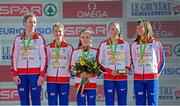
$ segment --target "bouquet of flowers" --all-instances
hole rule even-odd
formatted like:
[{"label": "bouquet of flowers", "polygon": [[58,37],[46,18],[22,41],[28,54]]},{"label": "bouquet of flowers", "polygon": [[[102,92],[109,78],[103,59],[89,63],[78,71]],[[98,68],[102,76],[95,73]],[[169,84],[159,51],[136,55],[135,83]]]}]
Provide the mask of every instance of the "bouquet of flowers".
[{"label": "bouquet of flowers", "polygon": [[[92,58],[82,57],[75,63],[76,64],[72,66],[73,72],[71,72],[75,75],[80,74],[84,72],[86,72],[88,74],[95,75],[93,74],[98,74],[100,72],[100,68],[97,63],[96,60],[97,59]],[[89,79],[87,78],[83,78],[76,91],[76,95],[78,93],[81,88],[81,94],[83,93],[84,89],[86,83],[89,83]]]}]

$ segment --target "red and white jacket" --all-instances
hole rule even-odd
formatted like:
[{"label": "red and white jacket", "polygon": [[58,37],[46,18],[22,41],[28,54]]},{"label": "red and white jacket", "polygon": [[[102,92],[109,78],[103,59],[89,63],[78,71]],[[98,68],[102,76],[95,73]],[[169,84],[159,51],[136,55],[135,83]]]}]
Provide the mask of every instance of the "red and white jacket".
[{"label": "red and white jacket", "polygon": [[[80,48],[78,48],[74,50],[71,58],[71,73],[73,70],[72,69],[72,65],[76,65],[74,64],[79,60],[82,55],[82,49]],[[85,85],[85,89],[96,89],[96,76],[98,75],[93,75],[93,77],[91,78],[89,78],[90,83],[88,83]],[[90,51],[90,58],[92,58],[96,59],[97,49],[96,48],[92,48],[91,46]],[[75,88],[77,89],[82,80],[83,79],[78,76],[80,75],[76,75],[75,78]],[[87,50],[85,49],[84,49],[85,51],[84,53],[86,57],[87,54]]]},{"label": "red and white jacket", "polygon": [[[114,76],[111,75],[112,71],[121,70],[125,70],[129,71],[130,69],[130,62],[131,64],[130,58],[131,60],[130,55],[130,48],[128,42],[124,41],[123,39],[119,38],[118,41],[118,43],[116,51],[115,56],[117,60],[117,63],[116,64],[112,62],[113,57],[111,51],[110,47],[111,41],[110,39],[103,41],[100,43],[98,50],[97,58],[98,62],[99,63],[102,70],[102,71],[106,72],[104,74],[104,80],[113,80],[117,81],[122,80],[127,80],[127,74],[121,74]],[[113,43],[112,47],[114,48],[115,45]]]},{"label": "red and white jacket", "polygon": [[[155,40],[149,39],[151,40],[148,40],[145,50],[144,58],[144,62],[142,64],[140,61],[140,41],[134,42],[132,43],[131,48],[132,64],[134,68],[134,80],[148,80],[157,79],[161,72],[164,66],[165,61],[164,60],[164,51],[162,46],[160,42]],[[144,41],[143,44],[145,43]]]},{"label": "red and white jacket", "polygon": [[34,33],[34,34],[28,48],[29,55],[28,58],[23,58],[22,52],[23,54],[24,50],[24,47],[23,42],[24,36],[26,45],[28,41],[26,37],[25,37],[25,33],[24,33],[21,35],[16,36],[14,42],[12,50],[12,68],[13,74],[14,76],[19,75],[24,75],[39,74],[44,77],[45,76],[46,62],[46,58],[45,45],[45,41],[43,36],[36,33]]},{"label": "red and white jacket", "polygon": [[[53,68],[53,63],[56,59],[55,48],[55,40],[54,40],[49,44],[46,46],[47,52],[48,61],[47,76],[47,82],[50,83],[69,83],[70,81],[70,58],[72,54],[73,49],[72,45],[68,43],[63,39],[61,45],[60,45],[59,59],[60,67],[58,68]],[[59,49],[59,46],[57,46],[58,47]]]}]

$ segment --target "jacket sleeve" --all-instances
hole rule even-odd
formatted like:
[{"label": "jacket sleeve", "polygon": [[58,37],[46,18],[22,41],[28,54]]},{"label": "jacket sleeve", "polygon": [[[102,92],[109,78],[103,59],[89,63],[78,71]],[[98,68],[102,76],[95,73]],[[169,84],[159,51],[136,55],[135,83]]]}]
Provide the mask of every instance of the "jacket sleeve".
[{"label": "jacket sleeve", "polygon": [[40,57],[40,65],[41,63],[40,68],[41,72],[40,70],[40,76],[44,77],[45,75],[47,63],[47,56],[45,46],[45,41],[43,37],[44,36],[41,36],[39,41],[39,45]]},{"label": "jacket sleeve", "polygon": [[131,60],[130,51],[130,47],[127,41],[126,43],[126,47],[125,45],[126,49],[125,51],[126,61],[126,65],[125,69],[129,71],[131,70],[130,63],[131,65]]},{"label": "jacket sleeve", "polygon": [[70,58],[70,72],[73,76],[73,70],[72,66],[75,65],[75,52],[73,50]]},{"label": "jacket sleeve", "polygon": [[131,65],[130,65],[134,70],[134,67],[136,59],[136,54],[135,45],[136,47],[135,42],[133,42],[130,46],[130,51],[131,61]]},{"label": "jacket sleeve", "polygon": [[80,74],[79,73],[75,75],[73,73],[73,64],[74,66],[77,60],[76,59],[76,53],[77,52],[73,51],[72,54],[70,61],[70,72],[72,76],[80,77]]},{"label": "jacket sleeve", "polygon": [[69,60],[69,70],[72,75],[72,67],[71,63],[72,59],[72,56],[74,49],[72,45],[70,45]]},{"label": "jacket sleeve", "polygon": [[12,64],[12,68],[13,76],[17,76],[18,74],[17,69],[17,65],[18,61],[19,51],[18,52],[19,48],[18,40],[17,37],[18,39],[17,35],[14,40],[14,42],[12,48],[12,61],[11,59]]},{"label": "jacket sleeve", "polygon": [[163,48],[161,43],[159,42],[158,41],[157,51],[156,49],[157,53],[156,51],[157,58],[158,68],[158,75],[160,75],[164,67],[165,63],[165,57],[164,48]]},{"label": "jacket sleeve", "polygon": [[103,46],[105,46],[101,43],[99,46],[97,54],[97,61],[100,67],[103,72],[106,72],[110,74],[112,73],[112,71],[110,68],[106,68],[108,67],[104,65],[105,60],[104,56],[105,58],[105,54],[103,53],[105,53],[104,48]]},{"label": "jacket sleeve", "polygon": [[[101,75],[102,71],[101,70],[101,68],[98,73],[94,74],[92,74],[92,77],[95,77]],[[97,60],[98,62],[97,57],[97,52],[98,50],[96,48],[96,61],[98,64]]]},{"label": "jacket sleeve", "polygon": [[46,74],[48,70],[50,66],[49,67],[50,63],[49,65],[51,57],[50,56],[50,49],[49,45],[46,45],[45,48],[47,56],[47,60],[46,69]]}]

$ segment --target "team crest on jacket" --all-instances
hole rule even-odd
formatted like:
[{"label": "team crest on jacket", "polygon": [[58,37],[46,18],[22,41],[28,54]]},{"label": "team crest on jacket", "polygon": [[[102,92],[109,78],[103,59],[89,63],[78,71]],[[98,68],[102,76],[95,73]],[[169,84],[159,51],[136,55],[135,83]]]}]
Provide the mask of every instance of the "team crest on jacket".
[{"label": "team crest on jacket", "polygon": [[148,47],[148,49],[150,52],[154,51],[154,45],[152,44],[151,43]]},{"label": "team crest on jacket", "polygon": [[124,50],[124,46],[122,45],[120,45],[120,50]]},{"label": "team crest on jacket", "polygon": [[136,50],[137,48],[137,51],[140,47],[141,46],[137,46]]},{"label": "team crest on jacket", "polygon": [[34,39],[34,44],[37,43],[37,39]]},{"label": "team crest on jacket", "polygon": [[64,47],[62,50],[64,54],[65,52],[66,51]]}]

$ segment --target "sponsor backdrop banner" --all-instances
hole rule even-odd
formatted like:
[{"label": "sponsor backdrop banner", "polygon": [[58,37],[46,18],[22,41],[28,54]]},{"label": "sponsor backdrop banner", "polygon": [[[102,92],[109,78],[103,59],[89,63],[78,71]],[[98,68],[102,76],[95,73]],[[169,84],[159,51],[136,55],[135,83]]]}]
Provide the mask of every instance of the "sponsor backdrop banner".
[{"label": "sponsor backdrop banner", "polygon": [[122,2],[121,0],[117,0],[115,1],[94,1],[78,2],[65,2],[64,0],[63,5],[63,18],[117,18],[122,17]]},{"label": "sponsor backdrop banner", "polygon": [[[107,35],[107,23],[79,23],[81,24],[75,23],[76,24],[62,23],[64,24],[65,32],[65,37],[79,37],[79,35],[82,29],[87,28],[88,28],[92,31],[93,35],[93,37],[106,37]],[[19,22],[15,23],[17,24],[13,24],[10,22],[2,22],[1,21],[2,25],[0,28],[0,35],[5,36],[7,36],[13,38],[17,35],[22,34],[24,32],[24,28],[21,21]],[[43,23],[37,23],[37,28],[36,26],[35,32],[36,32],[40,34],[45,36],[46,37],[52,35],[52,29],[53,23],[49,23],[45,22]]]},{"label": "sponsor backdrop banner", "polygon": [[[0,16],[1,16],[0,18],[13,18],[11,19],[18,17],[20,18],[21,17],[25,14],[29,13],[33,13],[34,14],[38,17],[43,18],[59,18],[60,13],[57,13],[57,9],[61,8],[58,6],[60,6],[58,0],[55,0],[52,2],[51,3],[50,0],[44,0],[43,2],[39,0],[40,1],[30,0],[32,1],[22,0],[16,0],[16,2],[13,2],[13,0],[9,0],[5,2],[2,2],[0,5]],[[47,2],[45,1],[49,1],[49,2]]]},{"label": "sponsor backdrop banner", "polygon": [[[180,27],[180,21],[151,21],[151,22],[153,29],[154,33],[154,37],[159,38],[170,38],[174,37],[172,38],[180,37],[180,30],[177,29]],[[127,30],[128,28],[127,33],[128,38],[132,38],[136,36],[136,31],[135,26],[136,28],[136,22],[128,22],[127,25]],[[132,30],[133,29],[135,30]]]},{"label": "sponsor backdrop banner", "polygon": [[127,13],[128,17],[148,17],[146,16],[155,17],[164,17],[162,16],[169,17],[173,17],[177,16],[178,17],[180,13],[179,14],[179,9],[180,1],[178,0],[156,0],[152,1],[142,0],[127,0],[130,2],[127,2],[127,7],[129,7],[127,11],[130,11]]},{"label": "sponsor backdrop banner", "polygon": [[[177,103],[179,103],[180,96],[179,91],[180,93],[180,85],[179,81],[172,80],[166,81],[165,81],[160,80],[159,91],[159,104],[162,105],[168,104],[171,105],[177,105]],[[17,104],[19,103],[19,99],[16,86],[15,85],[13,82],[1,82],[0,94],[1,98],[0,97],[1,104],[6,104],[8,100],[9,105],[10,104]],[[99,104],[104,105],[105,99],[104,97],[103,86],[102,84],[98,84],[97,90],[97,94],[96,98],[97,104]],[[133,92],[133,81],[129,79],[128,85],[128,104],[130,105],[134,105],[134,100],[135,98]],[[77,104],[75,103],[76,101],[75,90],[73,85],[74,81],[74,79],[71,79],[70,96],[70,104]],[[46,84],[44,84],[42,90],[41,96],[42,104],[47,104],[47,95]],[[102,79],[97,79],[97,82],[102,82]],[[162,74],[161,78],[163,76]],[[128,77],[133,77],[131,76],[130,76]],[[8,83],[8,87],[7,85]]]},{"label": "sponsor backdrop banner", "polygon": [[[5,0],[0,2],[0,105],[13,104],[19,105],[19,99],[17,90],[16,86],[12,80],[11,66],[11,52],[13,41],[16,35],[23,33],[24,29],[22,18],[24,14],[31,13],[35,14],[37,17],[37,28],[34,30],[38,33],[41,34],[45,37],[46,43],[50,43],[53,39],[52,32],[52,27],[54,23],[59,22],[64,24],[65,30],[65,39],[69,42],[76,48],[78,44],[80,31],[85,28],[89,28],[93,33],[93,38],[92,42],[93,46],[97,48],[100,42],[108,37],[108,24],[113,21],[119,22],[120,24],[122,34],[124,39],[128,41],[130,45],[135,38],[136,32],[136,21],[140,18],[144,19],[148,19],[151,23],[153,28],[155,38],[161,41],[165,51],[166,59],[166,64],[164,69],[160,77],[159,94],[159,104],[164,105],[176,105],[180,104],[180,41],[180,20],[179,16],[180,12],[180,4],[179,0],[152,0],[150,1],[144,0],[77,0],[19,0]],[[104,105],[105,101],[103,87],[103,82],[102,75],[97,78],[98,87],[97,88],[97,105]],[[131,74],[128,78],[128,105],[135,105],[133,86],[133,75]],[[70,104],[76,104],[76,98],[74,88],[74,79],[72,76],[71,80],[70,97]],[[46,82],[42,88],[41,99],[43,104],[47,104],[47,99]]]}]

